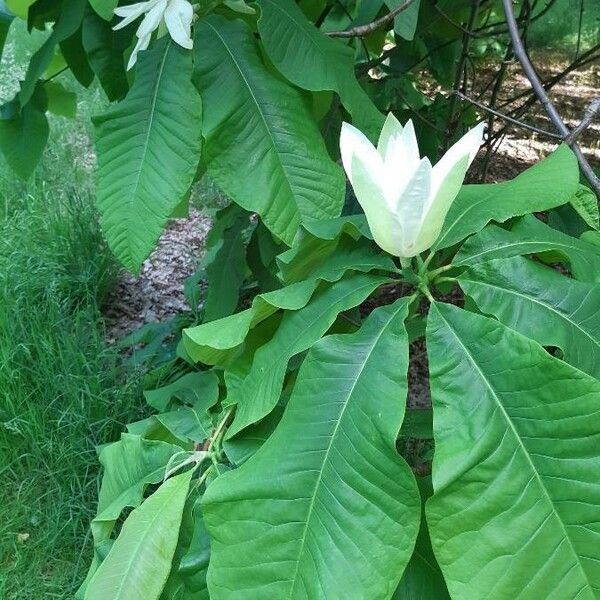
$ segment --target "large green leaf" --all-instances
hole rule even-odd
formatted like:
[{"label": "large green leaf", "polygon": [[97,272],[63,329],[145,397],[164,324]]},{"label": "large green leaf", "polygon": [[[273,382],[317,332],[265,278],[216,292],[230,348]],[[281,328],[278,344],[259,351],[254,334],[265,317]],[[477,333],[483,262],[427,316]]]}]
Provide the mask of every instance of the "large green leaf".
[{"label": "large green leaf", "polygon": [[518,221],[510,231],[494,225],[489,225],[479,233],[469,238],[462,246],[452,262],[453,265],[462,266],[473,265],[495,259],[521,255],[545,253],[549,259],[567,260],[574,278],[583,281],[600,281],[600,249],[594,245],[563,233],[546,225],[533,216],[526,216]]},{"label": "large green leaf", "polygon": [[194,80],[202,96],[204,111],[203,133],[206,139],[204,156],[209,174],[228,195],[247,210],[258,212],[266,226],[290,246],[301,220],[337,217],[341,211],[345,188],[345,180],[341,169],[328,156],[323,140],[306,102],[297,90],[272,74],[264,65],[251,31],[242,20],[228,21],[216,14],[197,22],[195,29],[195,69]]},{"label": "large green leaf", "polygon": [[9,166],[20,178],[25,179],[30,177],[41,158],[49,136],[49,127],[46,115],[48,100],[46,92],[43,86],[39,85],[35,89],[34,93],[27,104],[21,107],[19,94],[10,102],[0,107],[0,148]]},{"label": "large green leaf", "polygon": [[161,482],[165,473],[165,467],[172,456],[182,449],[178,446],[160,441],[146,440],[134,435],[123,434],[121,440],[103,448],[100,454],[100,461],[104,468],[103,479],[99,495],[97,515],[92,522],[91,527],[95,542],[98,543],[108,538],[123,509],[127,507],[137,507],[141,502],[147,485]]},{"label": "large green leaf", "polygon": [[390,279],[386,276],[364,273],[351,273],[333,284],[318,290],[305,307],[300,310],[286,313],[272,339],[257,350],[250,371],[240,386],[228,395],[227,403],[238,404],[234,420],[228,430],[227,437],[229,439],[246,427],[258,421],[271,412],[277,403],[281,392],[289,360],[294,356],[308,349],[327,332],[340,313],[356,306],[366,299],[376,288]]},{"label": "large green leaf", "polygon": [[389,256],[375,252],[369,247],[361,246],[361,251],[344,252],[338,251],[312,271],[308,278],[277,290],[256,296],[253,300],[251,308],[227,317],[184,330],[183,337],[185,347],[192,360],[209,364],[229,364],[234,356],[238,353],[250,329],[266,319],[279,309],[288,310],[298,310],[305,306],[321,281],[330,282],[338,281],[347,271],[359,271],[384,270],[390,272],[396,269]]},{"label": "large green leaf", "polygon": [[280,72],[295,85],[305,89],[314,91],[329,90],[338,93],[343,104],[350,114],[358,127],[374,138],[379,135],[383,122],[383,116],[377,109],[357,81],[354,74],[354,53],[351,47],[327,36],[311,24],[296,3],[291,0],[258,0],[261,11],[258,27],[263,44],[269,57]]},{"label": "large green leaf", "polygon": [[61,0],[60,5],[60,13],[50,35],[43,44],[34,54],[30,60],[25,77],[21,85],[20,101],[22,106],[26,105],[34,94],[38,81],[44,74],[54,57],[57,45],[75,34],[80,27],[82,22],[87,0]]},{"label": "large green leaf", "polygon": [[123,525],[121,532],[106,558],[102,563],[91,580],[86,591],[85,600],[155,600],[159,598],[170,571],[172,559],[175,552],[182,515],[193,471],[189,471],[166,481],[138,508],[131,513]]},{"label": "large green leaf", "polygon": [[568,146],[563,144],[548,157],[522,173],[512,180],[497,184],[465,185],[453,203],[447,216],[440,236],[436,242],[434,248],[440,249],[452,246],[467,236],[480,230],[490,221],[503,222],[513,217],[550,209],[569,202],[577,189],[579,174],[576,158]]},{"label": "large green leaf", "polygon": [[408,312],[408,300],[404,299],[373,312],[357,334],[330,336],[316,343],[307,356],[281,423],[259,451],[239,468],[218,478],[207,490],[204,501],[205,521],[211,537],[212,550],[208,580],[211,597],[280,600],[284,598],[390,598],[412,553],[419,524],[420,500],[415,480],[407,464],[396,452],[395,441],[403,417],[407,388],[408,344],[403,322]]},{"label": "large green leaf", "polygon": [[248,268],[246,260],[246,233],[250,226],[249,213],[232,203],[221,212],[216,232],[211,231],[210,239],[207,244],[211,243],[210,251],[211,256],[206,268],[206,278],[208,287],[204,303],[204,321],[212,321],[233,314],[238,305],[240,290],[244,281]]},{"label": "large green leaf", "polygon": [[97,13],[104,19],[108,21],[112,19],[114,11],[118,4],[118,0],[90,0],[90,4]]},{"label": "large green leaf", "polygon": [[124,53],[131,42],[131,33],[128,29],[113,31],[110,23],[99,17],[89,5],[85,13],[82,28],[82,42],[90,65],[97,77],[109,100],[114,101],[124,98],[129,88],[124,61]]},{"label": "large green leaf", "polygon": [[595,376],[600,378],[600,286],[594,283],[582,283],[566,277],[550,268],[522,257],[516,257],[504,260],[495,260],[473,266],[459,277],[460,285],[484,313],[494,315],[506,325],[547,346],[558,346],[563,352],[565,361]]},{"label": "large green leaf", "polygon": [[433,466],[434,496],[427,502],[427,516],[433,548],[444,573],[452,598],[459,600],[498,599],[565,599],[592,600],[600,596],[600,529],[597,510],[600,505],[600,386],[597,380],[548,355],[541,346],[493,320],[449,305],[435,304],[429,313],[427,340],[434,411],[435,455]]},{"label": "large green leaf", "polygon": [[168,218],[187,192],[193,180],[199,159],[201,144],[201,100],[190,80],[192,69],[192,55],[166,37],[154,43],[151,50],[142,53],[137,66],[135,82],[125,99],[97,119],[98,181],[97,198],[102,224],[108,243],[119,259],[132,271],[138,271],[142,263],[152,250]]}]

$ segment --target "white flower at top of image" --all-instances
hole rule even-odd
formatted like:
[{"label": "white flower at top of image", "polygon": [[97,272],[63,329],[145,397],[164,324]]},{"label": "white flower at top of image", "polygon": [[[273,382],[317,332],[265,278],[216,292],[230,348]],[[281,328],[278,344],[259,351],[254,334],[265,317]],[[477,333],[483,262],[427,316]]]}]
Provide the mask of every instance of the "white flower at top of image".
[{"label": "white flower at top of image", "polygon": [[131,69],[136,64],[138,52],[148,48],[152,33],[160,26],[163,20],[170,35],[175,42],[186,49],[191,49],[193,45],[191,34],[191,29],[194,13],[191,3],[187,0],[149,0],[144,2],[135,3],[130,5],[118,7],[114,10],[114,14],[123,19],[113,29],[117,30],[125,27],[143,15],[145,15],[136,33],[138,40],[130,58],[127,69]]},{"label": "white flower at top of image", "polygon": [[340,140],[340,147],[343,164],[356,196],[364,211],[375,241],[382,249],[395,256],[406,258],[414,257],[432,246],[439,236],[446,216],[463,183],[466,172],[482,143],[484,134],[484,123],[467,132],[433,167],[428,158],[421,158],[411,119],[403,127],[390,112],[385,122],[376,148],[357,127],[343,122]]}]

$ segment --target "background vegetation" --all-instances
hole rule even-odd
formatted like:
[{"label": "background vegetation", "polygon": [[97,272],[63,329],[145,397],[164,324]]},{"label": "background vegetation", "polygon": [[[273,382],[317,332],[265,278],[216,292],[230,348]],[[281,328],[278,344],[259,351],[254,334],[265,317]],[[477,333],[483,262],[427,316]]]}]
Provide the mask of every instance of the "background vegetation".
[{"label": "background vegetation", "polygon": [[[79,91],[78,118],[72,121],[53,116],[51,142],[33,180],[21,185],[0,161],[0,598],[70,598],[85,574],[90,546],[84,544],[90,519],[95,513],[99,467],[94,447],[117,438],[125,423],[141,416],[141,373],[125,369],[117,350],[105,347],[101,307],[118,274],[118,267],[102,239],[94,206],[93,157],[89,140],[90,115],[99,112],[103,104],[102,95],[94,86],[86,92]],[[578,45],[579,0],[560,0],[544,19],[536,23],[530,34],[531,46],[541,50],[554,49],[572,56],[596,41],[600,19],[600,3],[585,0],[586,22]],[[15,93],[14,86],[31,54],[45,36],[38,31],[33,37],[23,35],[23,24],[13,27],[0,70],[0,95],[5,101]]]}]

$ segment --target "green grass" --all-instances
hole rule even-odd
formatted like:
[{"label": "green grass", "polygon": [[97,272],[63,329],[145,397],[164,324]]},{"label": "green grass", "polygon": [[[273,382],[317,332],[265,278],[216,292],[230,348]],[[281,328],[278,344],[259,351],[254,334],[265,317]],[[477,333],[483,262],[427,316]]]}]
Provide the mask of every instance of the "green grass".
[{"label": "green grass", "polygon": [[98,469],[95,446],[116,438],[126,422],[140,415],[139,377],[125,373],[119,355],[105,346],[99,319],[99,307],[116,276],[116,267],[101,238],[90,194],[68,187],[61,190],[49,188],[34,195],[5,193],[0,236],[0,597],[6,600],[36,598],[69,598],[84,575],[90,555],[90,544],[84,544],[97,499]]},{"label": "green grass", "polygon": [[[104,344],[100,308],[119,271],[102,238],[93,204],[93,159],[89,139],[89,116],[103,104],[97,89],[80,95],[79,120],[51,119],[52,140],[34,179],[26,184],[15,179],[0,161],[0,597],[4,600],[70,598],[85,575],[91,556],[91,543],[86,533],[96,505],[100,471],[95,446],[117,438],[126,423],[141,416],[142,404],[140,375],[125,371],[120,356]],[[12,41],[0,69],[0,88],[4,94],[22,70],[22,62],[35,46]]]}]

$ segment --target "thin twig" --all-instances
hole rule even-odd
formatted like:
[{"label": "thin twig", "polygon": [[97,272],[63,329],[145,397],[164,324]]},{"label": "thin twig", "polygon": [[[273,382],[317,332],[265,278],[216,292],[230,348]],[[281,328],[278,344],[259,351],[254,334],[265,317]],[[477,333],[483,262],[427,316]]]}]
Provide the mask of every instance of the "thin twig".
[{"label": "thin twig", "polygon": [[360,26],[355,27],[346,31],[328,32],[327,35],[331,37],[348,38],[359,37],[363,37],[383,27],[410,6],[415,0],[407,0],[403,4],[388,13],[382,17],[370,23]]},{"label": "thin twig", "polygon": [[[570,135],[570,131],[563,121],[544,88],[539,77],[528,56],[523,45],[518,29],[512,6],[512,0],[502,0],[504,10],[515,55],[518,59],[522,67],[525,74],[532,86],[536,95],[544,107],[551,121],[565,139]],[[577,158],[581,169],[593,188],[598,197],[600,198],[600,178],[597,177],[588,161],[575,141],[569,143]]]},{"label": "thin twig", "polygon": [[560,135],[537,127],[524,122],[520,121],[500,112],[477,101],[472,99],[456,90],[455,95],[486,112],[496,116],[503,120],[510,122],[522,128],[530,130],[546,136],[561,140],[564,138]]},{"label": "thin twig", "polygon": [[570,144],[576,141],[581,135],[591,124],[600,110],[600,97],[597,97],[589,104],[579,125],[574,129],[571,132],[565,139],[566,142]]}]

